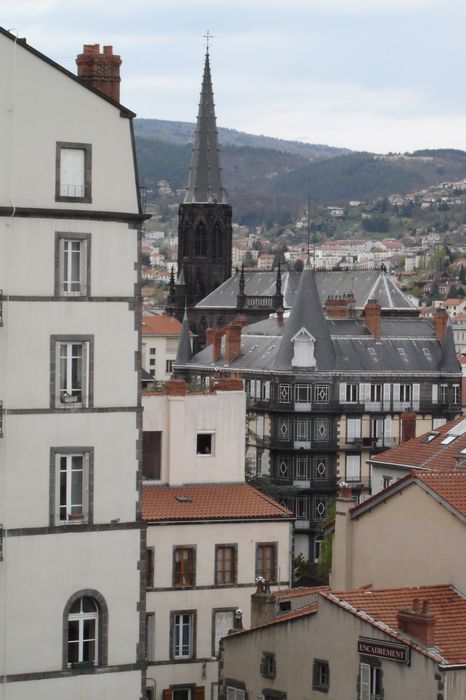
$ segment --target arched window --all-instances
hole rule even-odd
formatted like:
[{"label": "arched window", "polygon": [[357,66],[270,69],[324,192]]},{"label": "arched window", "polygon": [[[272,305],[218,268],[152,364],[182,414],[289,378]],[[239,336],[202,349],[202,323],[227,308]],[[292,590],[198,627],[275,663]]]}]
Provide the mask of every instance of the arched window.
[{"label": "arched window", "polygon": [[65,607],[64,614],[64,645],[63,652],[65,668],[77,668],[107,664],[107,639],[108,619],[107,606],[102,596],[96,591],[86,591],[78,592],[72,596]]}]

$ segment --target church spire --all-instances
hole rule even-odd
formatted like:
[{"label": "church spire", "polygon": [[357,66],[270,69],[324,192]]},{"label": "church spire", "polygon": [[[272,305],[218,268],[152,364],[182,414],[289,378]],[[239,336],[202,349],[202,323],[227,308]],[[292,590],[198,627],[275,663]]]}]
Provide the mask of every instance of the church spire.
[{"label": "church spire", "polygon": [[222,171],[220,163],[220,153],[217,130],[210,67],[209,52],[207,47],[195,138],[193,146],[187,191],[185,196],[184,203],[207,203],[216,202],[222,204],[227,203],[226,194],[222,181]]}]

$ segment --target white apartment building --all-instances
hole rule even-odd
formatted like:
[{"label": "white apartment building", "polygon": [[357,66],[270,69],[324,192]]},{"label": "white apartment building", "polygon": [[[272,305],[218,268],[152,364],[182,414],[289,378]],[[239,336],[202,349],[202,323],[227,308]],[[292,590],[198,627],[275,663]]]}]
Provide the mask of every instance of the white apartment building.
[{"label": "white apartment building", "polygon": [[214,380],[212,392],[187,394],[187,384],[179,380],[167,382],[165,394],[145,394],[143,398],[144,456],[143,518],[147,523],[147,562],[146,576],[147,596],[146,617],[147,639],[147,696],[154,700],[216,700],[218,696],[218,660],[220,639],[238,624],[239,609],[244,626],[250,626],[250,598],[256,587],[256,577],[262,576],[273,584],[274,590],[289,586],[291,574],[291,512],[244,482],[244,452],[246,399],[241,379]]},{"label": "white apartment building", "polygon": [[[141,588],[141,556],[144,552],[144,534],[138,512],[140,401],[138,388],[139,322],[137,265],[141,222],[132,134],[132,113],[118,103],[116,91],[108,98],[8,32],[0,28],[0,152],[0,392],[2,427],[0,436],[0,700],[103,700],[139,700],[144,682],[144,592]],[[119,57],[112,54],[112,47],[84,46],[85,65],[104,60],[112,67],[117,92]],[[108,266],[108,249],[119,251]]]}]

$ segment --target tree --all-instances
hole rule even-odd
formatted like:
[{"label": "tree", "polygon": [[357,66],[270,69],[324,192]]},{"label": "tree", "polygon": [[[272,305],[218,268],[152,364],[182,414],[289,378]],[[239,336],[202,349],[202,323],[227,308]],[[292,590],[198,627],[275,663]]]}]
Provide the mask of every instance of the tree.
[{"label": "tree", "polygon": [[252,255],[251,251],[246,251],[246,252],[243,258],[243,263],[245,267],[254,267],[256,264],[256,262]]},{"label": "tree", "polygon": [[466,272],[463,265],[461,265],[458,279],[461,284],[466,284]]}]

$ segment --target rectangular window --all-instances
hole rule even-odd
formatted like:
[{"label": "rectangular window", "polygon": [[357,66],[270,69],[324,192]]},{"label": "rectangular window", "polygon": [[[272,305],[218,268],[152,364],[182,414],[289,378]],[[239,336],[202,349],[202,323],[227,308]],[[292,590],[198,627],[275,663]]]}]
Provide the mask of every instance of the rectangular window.
[{"label": "rectangular window", "polygon": [[360,454],[346,454],[346,463],[345,480],[348,482],[359,482],[361,478],[360,469]]},{"label": "rectangular window", "polygon": [[70,523],[81,523],[87,521],[88,511],[87,497],[88,489],[89,457],[89,453],[74,453],[64,454],[56,453],[56,490],[57,524]]},{"label": "rectangular window", "polygon": [[295,478],[298,480],[309,480],[310,476],[309,475],[309,457],[296,457],[295,464]]},{"label": "rectangular window", "polygon": [[197,434],[196,443],[196,455],[210,456],[214,454],[215,441],[214,440],[215,434],[212,432],[201,432]]},{"label": "rectangular window", "polygon": [[445,384],[441,384],[440,387],[440,403],[447,403],[448,391],[448,386]]},{"label": "rectangular window", "polygon": [[327,498],[324,496],[314,496],[312,503],[312,513],[314,522],[319,522],[324,520],[327,514]]},{"label": "rectangular window", "polygon": [[256,418],[256,435],[257,439],[262,440],[264,436],[264,415],[257,415]]},{"label": "rectangular window", "polygon": [[147,480],[160,480],[161,462],[161,431],[143,431],[143,451],[142,458],[143,478]]},{"label": "rectangular window", "polygon": [[174,360],[166,360],[166,370],[165,368],[166,373],[172,373],[173,363],[174,365]]},{"label": "rectangular window", "polygon": [[215,585],[229,585],[236,583],[236,545],[216,545],[215,556],[216,556],[215,577]]},{"label": "rectangular window", "polygon": [[315,537],[314,542],[314,563],[318,563],[320,559],[321,553],[322,552],[323,538],[321,537]]},{"label": "rectangular window", "polygon": [[382,676],[381,668],[365,663],[360,663],[359,685],[360,691],[359,696],[359,700],[379,700],[383,697]]},{"label": "rectangular window", "polygon": [[245,694],[245,690],[229,686],[227,686],[226,689],[226,700],[245,700],[246,696]]},{"label": "rectangular window", "polygon": [[52,406],[59,408],[86,408],[92,405],[92,387],[89,382],[93,358],[93,337],[83,338],[76,336],[68,336],[61,338],[52,335],[51,342],[52,363],[51,368],[51,380]]},{"label": "rectangular window", "polygon": [[400,384],[400,402],[408,403],[411,401],[412,395],[412,388],[410,384]]},{"label": "rectangular window", "polygon": [[359,390],[359,385],[357,384],[346,384],[346,403],[356,403],[358,402]]},{"label": "rectangular window", "polygon": [[185,612],[176,612],[172,613],[172,638],[171,657],[175,659],[185,659],[194,657],[195,623],[195,613],[190,610]]},{"label": "rectangular window", "polygon": [[328,692],[330,679],[329,665],[328,661],[318,660],[320,659],[314,659],[313,663],[313,667],[312,688],[317,691]]},{"label": "rectangular window", "polygon": [[263,677],[271,679],[275,678],[276,674],[276,657],[274,653],[267,652],[263,652],[260,667],[260,672]]},{"label": "rectangular window", "polygon": [[255,577],[261,577],[272,583],[276,580],[277,548],[277,543],[262,543],[256,545],[256,572]]},{"label": "rectangular window", "polygon": [[56,176],[55,199],[60,202],[77,202],[88,203],[92,202],[91,182],[92,162],[92,148],[91,144],[69,143],[59,142],[56,146]]},{"label": "rectangular window", "polygon": [[382,384],[371,384],[370,387],[370,401],[373,402],[381,402],[382,400]]},{"label": "rectangular window", "polygon": [[175,547],[173,554],[173,586],[181,588],[194,586],[195,582],[194,547]]},{"label": "rectangular window", "polygon": [[310,440],[310,420],[306,418],[301,419],[297,419],[295,423],[296,435],[296,440],[301,441],[306,441]]},{"label": "rectangular window", "polygon": [[51,447],[50,452],[50,525],[79,524],[92,522],[93,508],[93,475],[94,449],[90,447]]},{"label": "rectangular window", "polygon": [[290,441],[290,419],[287,417],[280,417],[278,421],[278,440],[285,441]]},{"label": "rectangular window", "polygon": [[460,404],[461,395],[460,390],[460,385],[455,383],[452,387],[453,392],[452,401],[454,405],[456,405]]},{"label": "rectangular window", "polygon": [[145,571],[146,577],[146,588],[152,588],[154,584],[154,547],[150,547],[146,549],[146,567]]},{"label": "rectangular window", "polygon": [[278,388],[278,398],[280,403],[290,403],[291,401],[291,385],[289,384],[280,384]]},{"label": "rectangular window", "polygon": [[90,261],[91,239],[90,234],[56,232],[55,237],[55,294],[62,296],[88,296],[90,292]]},{"label": "rectangular window", "polygon": [[329,440],[330,425],[328,417],[323,417],[314,419],[314,440],[317,442],[325,442]]},{"label": "rectangular window", "polygon": [[327,455],[321,455],[319,456],[314,456],[313,461],[312,478],[318,480],[327,479],[328,474],[327,467]]}]

